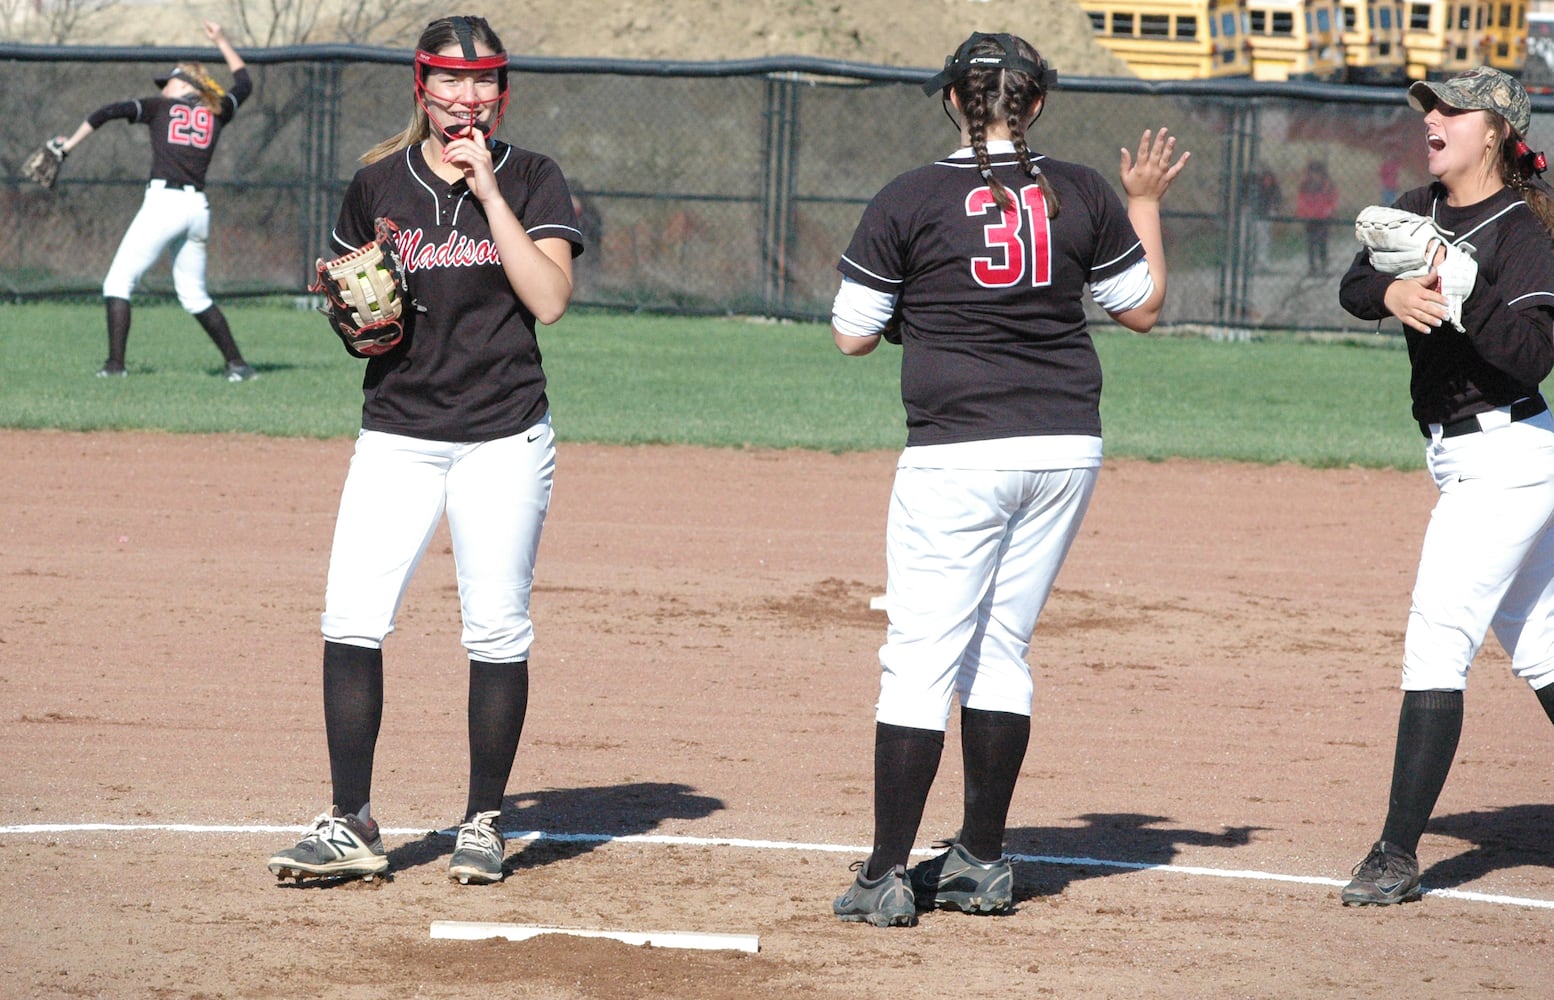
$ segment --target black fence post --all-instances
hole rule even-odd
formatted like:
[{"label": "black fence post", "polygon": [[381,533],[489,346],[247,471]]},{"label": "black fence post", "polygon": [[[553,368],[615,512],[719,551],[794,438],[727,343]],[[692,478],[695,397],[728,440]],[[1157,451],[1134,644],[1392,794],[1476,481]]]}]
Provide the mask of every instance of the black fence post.
[{"label": "black fence post", "polygon": [[797,88],[792,74],[774,74],[766,77],[763,139],[761,213],[762,301],[771,315],[784,315],[789,282],[788,268],[792,244],[794,177],[798,139],[797,116]]},{"label": "black fence post", "polygon": [[303,138],[306,175],[303,179],[305,204],[299,259],[302,269],[302,286],[306,287],[314,279],[311,264],[319,255],[328,256],[326,248],[333,221],[331,213],[338,152],[338,119],[342,63],[332,60],[323,60],[308,65],[306,76],[308,95],[304,117],[307,123]]},{"label": "black fence post", "polygon": [[1220,321],[1239,325],[1251,320],[1251,284],[1259,252],[1255,231],[1260,207],[1254,189],[1260,156],[1260,99],[1230,106],[1231,120],[1227,133],[1235,144],[1235,155],[1226,157],[1226,168],[1231,174],[1226,183],[1232,194],[1239,238],[1235,240],[1233,251],[1227,258],[1231,272],[1230,286],[1234,291],[1235,309]]}]

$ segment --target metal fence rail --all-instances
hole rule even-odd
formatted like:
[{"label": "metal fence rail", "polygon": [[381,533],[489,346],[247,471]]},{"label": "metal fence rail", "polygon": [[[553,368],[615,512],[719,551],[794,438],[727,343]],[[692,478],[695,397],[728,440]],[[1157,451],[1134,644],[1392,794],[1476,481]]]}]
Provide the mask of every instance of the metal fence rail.
[{"label": "metal fence rail", "polygon": [[[578,263],[578,303],[627,309],[824,319],[838,281],[834,265],[868,199],[892,176],[951,151],[957,140],[938,103],[918,89],[931,72],[797,57],[701,63],[530,57],[511,60],[512,102],[499,136],[556,158],[578,194],[593,204],[601,223],[598,241]],[[1192,163],[1166,200],[1164,222],[1172,276],[1163,322],[1233,328],[1366,329],[1336,306],[1336,282],[1355,250],[1349,223],[1360,208],[1382,198],[1382,175],[1393,159],[1402,189],[1425,182],[1422,131],[1400,88],[1234,82],[1157,82],[1103,78],[1062,78],[1031,138],[1034,149],[1089,164],[1115,179],[1121,146],[1133,147],[1143,129],[1166,125],[1193,154]],[[303,292],[361,151],[403,127],[411,109],[408,51],[337,45],[243,51],[257,88],[222,139],[208,182],[213,218],[209,281],[217,296]],[[215,50],[0,46],[0,91],[14,112],[0,121],[0,296],[13,300],[96,293],[119,238],[139,205],[149,156],[144,130],[112,122],[78,147],[52,193],[21,180],[19,164],[45,137],[66,133],[102,103],[154,93],[151,76],[178,60],[200,59],[225,74]],[[1297,189],[1309,162],[1322,162],[1339,187],[1339,208],[1325,225],[1298,217]],[[1262,166],[1272,172],[1284,197],[1269,213],[1259,215],[1252,182]],[[1538,96],[1531,143],[1548,147],[1552,98]],[[165,294],[171,287],[165,266],[148,274],[146,291]]]}]

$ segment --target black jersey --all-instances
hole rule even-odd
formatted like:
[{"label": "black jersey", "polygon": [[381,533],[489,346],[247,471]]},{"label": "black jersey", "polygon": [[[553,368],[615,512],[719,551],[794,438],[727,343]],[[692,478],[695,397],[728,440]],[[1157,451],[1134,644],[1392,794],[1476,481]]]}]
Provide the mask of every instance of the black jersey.
[{"label": "black jersey", "polygon": [[92,113],[87,119],[94,129],[112,119],[125,119],[132,124],[145,124],[149,129],[152,153],[148,180],[161,180],[174,187],[191,186],[198,190],[204,190],[207,171],[213,157],[222,128],[233,119],[239,106],[252,92],[251,79],[245,66],[234,73],[233,86],[221,99],[219,110],[214,112],[205,106],[195,94],[173,99],[160,95],[107,105]]},{"label": "black jersey", "polygon": [[[1550,234],[1519,194],[1507,187],[1474,206],[1449,207],[1445,189],[1438,182],[1403,193],[1394,207],[1432,218],[1456,240],[1472,244],[1478,268],[1478,281],[1463,308],[1464,334],[1446,321],[1426,335],[1404,327],[1412,369],[1410,386],[1414,418],[1422,424],[1442,423],[1504,405],[1538,392],[1538,385],[1554,366],[1554,250]],[[1388,317],[1383,294],[1393,278],[1375,271],[1361,250],[1344,277],[1340,293],[1341,305],[1364,320]]]},{"label": "black jersey", "polygon": [[838,267],[844,276],[876,290],[899,295],[903,354],[901,382],[910,446],[1041,435],[1100,435],[1101,368],[1087,329],[1083,300],[1086,284],[1116,276],[1145,257],[1120,198],[1096,170],[1039,156],[1035,160],[1056,189],[1061,211],[1049,220],[1042,189],[1024,172],[1013,152],[992,155],[995,174],[1016,199],[1015,212],[1001,213],[968,150],[894,179],[870,202]]},{"label": "black jersey", "polygon": [[[363,428],[433,440],[463,442],[484,441],[517,434],[541,420],[547,412],[546,381],[532,313],[522,304],[506,277],[483,210],[463,179],[451,184],[434,174],[417,144],[360,169],[348,189],[332,238],[336,253],[349,252],[373,240],[375,218],[388,217],[399,226],[398,246],[408,273],[409,291],[421,310],[405,310],[405,337],[393,351],[369,359],[364,379]],[[583,250],[569,191],[559,167],[548,157],[493,140],[493,168],[501,192],[532,240],[554,237],[570,241],[574,257]]]}]

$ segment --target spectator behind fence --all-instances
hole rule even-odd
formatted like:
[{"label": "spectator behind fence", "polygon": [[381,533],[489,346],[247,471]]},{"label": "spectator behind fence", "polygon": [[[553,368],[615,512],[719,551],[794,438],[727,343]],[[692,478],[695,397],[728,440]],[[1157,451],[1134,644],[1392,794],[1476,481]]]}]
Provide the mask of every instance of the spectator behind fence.
[{"label": "spectator behind fence", "polygon": [[1399,188],[1402,162],[1397,152],[1389,152],[1381,162],[1378,169],[1378,177],[1380,184],[1380,192],[1379,203],[1389,207],[1395,202],[1400,192]]},{"label": "spectator behind fence", "polygon": [[1276,174],[1265,164],[1260,164],[1255,172],[1248,175],[1247,198],[1253,214],[1252,231],[1252,265],[1259,270],[1267,270],[1270,265],[1273,218],[1283,210],[1282,188]]},{"label": "spectator behind fence", "polygon": [[1328,229],[1337,209],[1339,196],[1337,187],[1323,161],[1311,160],[1298,189],[1295,215],[1306,222],[1308,275],[1316,275],[1326,272],[1328,265]]}]

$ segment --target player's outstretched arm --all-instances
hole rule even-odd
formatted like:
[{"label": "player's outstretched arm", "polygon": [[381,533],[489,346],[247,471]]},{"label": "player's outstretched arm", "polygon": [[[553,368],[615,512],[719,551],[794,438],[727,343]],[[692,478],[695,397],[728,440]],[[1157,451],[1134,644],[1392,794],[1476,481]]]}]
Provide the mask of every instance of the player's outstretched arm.
[{"label": "player's outstretched arm", "polygon": [[247,65],[231,44],[220,25],[208,20],[202,20],[202,27],[206,37],[218,47],[230,71],[234,73]]},{"label": "player's outstretched arm", "polygon": [[83,121],[73,133],[67,137],[60,136],[55,139],[61,142],[63,151],[67,154],[96,129],[87,121]]},{"label": "player's outstretched arm", "polygon": [[1122,148],[1120,170],[1122,183],[1127,196],[1129,218],[1143,246],[1154,291],[1142,305],[1112,316],[1121,324],[1137,332],[1149,331],[1158,319],[1166,294],[1167,274],[1159,207],[1163,196],[1190,159],[1190,152],[1185,152],[1173,162],[1176,140],[1163,126],[1156,131],[1144,130],[1135,155]]}]

